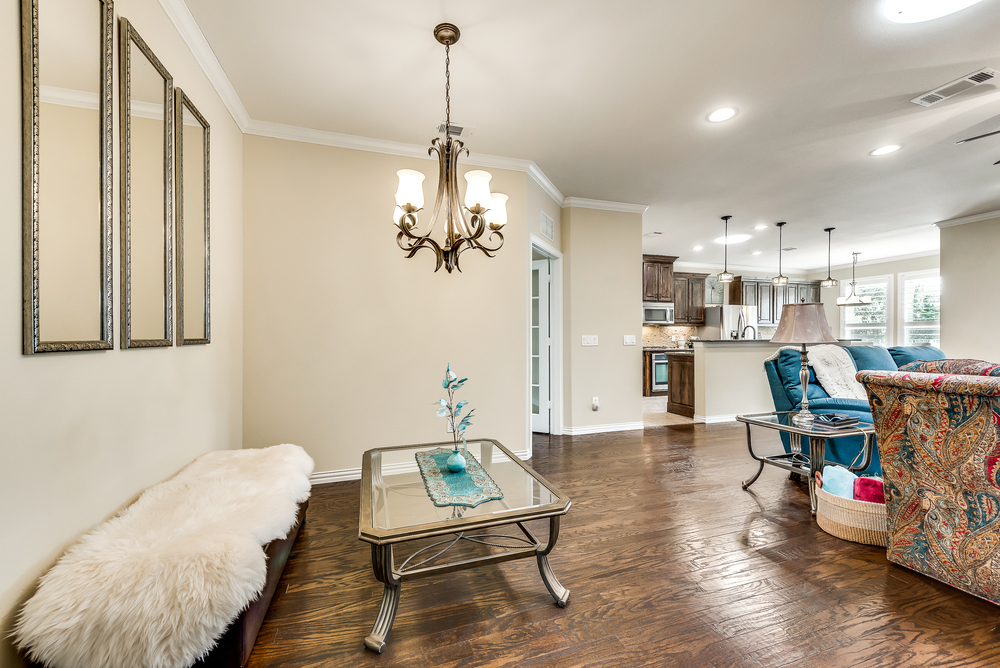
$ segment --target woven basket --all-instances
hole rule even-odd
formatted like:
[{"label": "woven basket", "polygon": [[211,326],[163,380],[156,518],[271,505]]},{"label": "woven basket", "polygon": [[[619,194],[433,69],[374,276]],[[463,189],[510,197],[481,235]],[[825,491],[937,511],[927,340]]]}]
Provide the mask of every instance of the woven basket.
[{"label": "woven basket", "polygon": [[843,498],[832,494],[817,486],[817,508],[816,519],[821,529],[834,536],[844,540],[883,547],[887,545],[886,505],[882,504]]}]

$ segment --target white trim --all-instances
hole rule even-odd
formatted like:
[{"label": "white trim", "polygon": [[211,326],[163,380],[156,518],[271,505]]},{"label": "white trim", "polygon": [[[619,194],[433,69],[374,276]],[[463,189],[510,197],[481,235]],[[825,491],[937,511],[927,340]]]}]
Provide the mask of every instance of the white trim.
[{"label": "white trim", "polygon": [[[45,85],[39,85],[39,96],[40,102],[45,103],[91,110],[99,110],[100,102],[98,94],[90,92]],[[162,104],[159,111],[162,118]]]},{"label": "white trim", "polygon": [[530,177],[558,204],[562,207],[565,200],[564,196],[554,184],[533,161],[530,160],[527,172]]},{"label": "white trim", "polygon": [[562,204],[563,208],[571,207],[631,213],[643,214],[648,209],[648,205],[605,201],[574,197],[566,197]]},{"label": "white trim", "polygon": [[161,5],[229,111],[241,131],[246,132],[251,120],[243,104],[208,42],[187,6],[183,0],[160,0]]},{"label": "white trim", "polygon": [[997,210],[989,212],[951,219],[934,223],[938,228],[945,228],[993,219],[1000,218],[1000,210]]},{"label": "white trim", "polygon": [[569,435],[580,435],[601,433],[634,430],[642,430],[644,427],[644,422],[635,422],[612,424],[594,425],[575,427],[569,427],[564,425],[562,428],[564,434]]},{"label": "white trim", "polygon": [[[565,433],[562,425],[564,417],[563,412],[563,257],[561,252],[549,243],[530,232],[529,261],[532,247],[550,258],[551,297],[549,306],[551,327],[550,336],[552,340],[551,349],[551,372],[549,382],[552,403],[550,425],[550,435],[560,435]],[[529,326],[528,337],[528,372],[530,380],[531,367],[531,339]],[[528,291],[528,322],[530,323],[531,314],[530,281]],[[530,429],[530,395],[528,399],[529,445],[531,436]]]},{"label": "white trim", "polygon": [[[310,480],[312,485],[316,485],[361,480],[361,467],[348,469],[317,472],[311,473]],[[383,475],[391,475],[419,471],[415,461],[411,463],[401,463],[385,465],[382,470]],[[522,460],[530,459],[530,451],[514,451],[513,454]]]},{"label": "white trim", "polygon": [[[908,280],[934,277],[940,279],[940,269],[929,269],[907,272],[901,272],[896,275],[898,295],[896,313],[897,328],[895,345],[903,346],[910,345],[931,345],[929,344],[907,344],[905,340],[907,322],[905,318],[905,313],[907,304],[906,297],[906,284]],[[937,327],[940,340],[940,312],[938,321],[929,321],[913,322],[910,326],[923,327]],[[940,282],[939,284],[939,299],[940,297]]]},{"label": "white trim", "polygon": [[[865,266],[920,258],[940,255],[940,250],[932,250],[884,258],[878,258],[870,260],[859,261],[856,266]],[[852,269],[852,263],[837,265],[833,265],[830,270]],[[845,279],[839,279],[842,281]]]},{"label": "white trim", "polygon": [[692,417],[695,423],[713,424],[720,423],[732,422],[736,421],[737,414],[727,415],[717,415],[705,416],[696,414]]}]

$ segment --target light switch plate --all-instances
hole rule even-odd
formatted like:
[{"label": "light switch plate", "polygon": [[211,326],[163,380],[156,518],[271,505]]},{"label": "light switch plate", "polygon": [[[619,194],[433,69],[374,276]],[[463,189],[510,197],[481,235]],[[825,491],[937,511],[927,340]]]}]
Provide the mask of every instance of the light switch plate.
[{"label": "light switch plate", "polygon": [[582,346],[598,346],[598,335],[582,335]]},{"label": "light switch plate", "polygon": [[636,335],[624,335],[624,341],[623,345],[628,346],[636,346]]}]

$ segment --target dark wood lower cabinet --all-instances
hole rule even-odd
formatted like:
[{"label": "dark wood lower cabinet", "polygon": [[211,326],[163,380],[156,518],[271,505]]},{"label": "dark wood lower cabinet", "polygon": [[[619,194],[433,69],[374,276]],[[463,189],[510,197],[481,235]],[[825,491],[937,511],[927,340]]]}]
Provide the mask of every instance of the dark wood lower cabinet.
[{"label": "dark wood lower cabinet", "polygon": [[694,353],[668,353],[668,412],[688,417],[694,417],[695,388],[694,383]]}]

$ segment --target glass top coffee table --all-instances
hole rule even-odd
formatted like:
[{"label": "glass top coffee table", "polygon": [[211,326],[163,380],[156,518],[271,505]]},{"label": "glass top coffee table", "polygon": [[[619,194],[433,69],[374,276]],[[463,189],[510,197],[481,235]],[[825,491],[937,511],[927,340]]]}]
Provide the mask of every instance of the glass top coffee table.
[{"label": "glass top coffee table", "polygon": [[[359,539],[371,544],[374,577],[384,584],[381,606],[371,633],[363,640],[366,648],[382,653],[398,607],[402,581],[522,558],[535,557],[544,584],[560,608],[567,605],[571,593],[561,585],[549,566],[547,557],[558,539],[560,517],[569,511],[571,500],[497,441],[490,438],[467,442],[467,449],[502,492],[503,499],[482,501],[474,507],[459,505],[436,506],[429,496],[416,462],[417,453],[442,448],[452,449],[451,442],[372,449],[363,454]],[[442,556],[456,545],[472,543],[470,547],[485,546],[489,554],[443,563]],[[398,565],[394,562],[394,548],[411,541],[422,541],[436,537],[446,538],[417,549]],[[549,536],[545,544],[541,543],[523,522],[549,518]],[[522,534],[494,533],[483,531],[513,524]]]},{"label": "glass top coffee table", "polygon": [[[834,430],[826,430],[808,426],[795,425],[791,420],[798,411],[774,411],[776,412],[740,415],[735,419],[746,424],[747,446],[751,457],[759,463],[757,472],[741,485],[745,491],[758,479],[766,464],[787,470],[794,474],[806,475],[808,479],[811,511],[812,515],[816,514],[815,476],[825,462],[826,439],[860,435],[863,439],[863,461],[856,466],[846,467],[853,471],[860,471],[868,468],[871,463],[874,441],[875,429],[871,423],[862,422],[852,427]],[[789,434],[790,452],[774,455],[762,456],[754,452],[751,433],[751,426],[757,426]],[[803,453],[801,447],[802,436],[809,438],[810,454]]]}]

